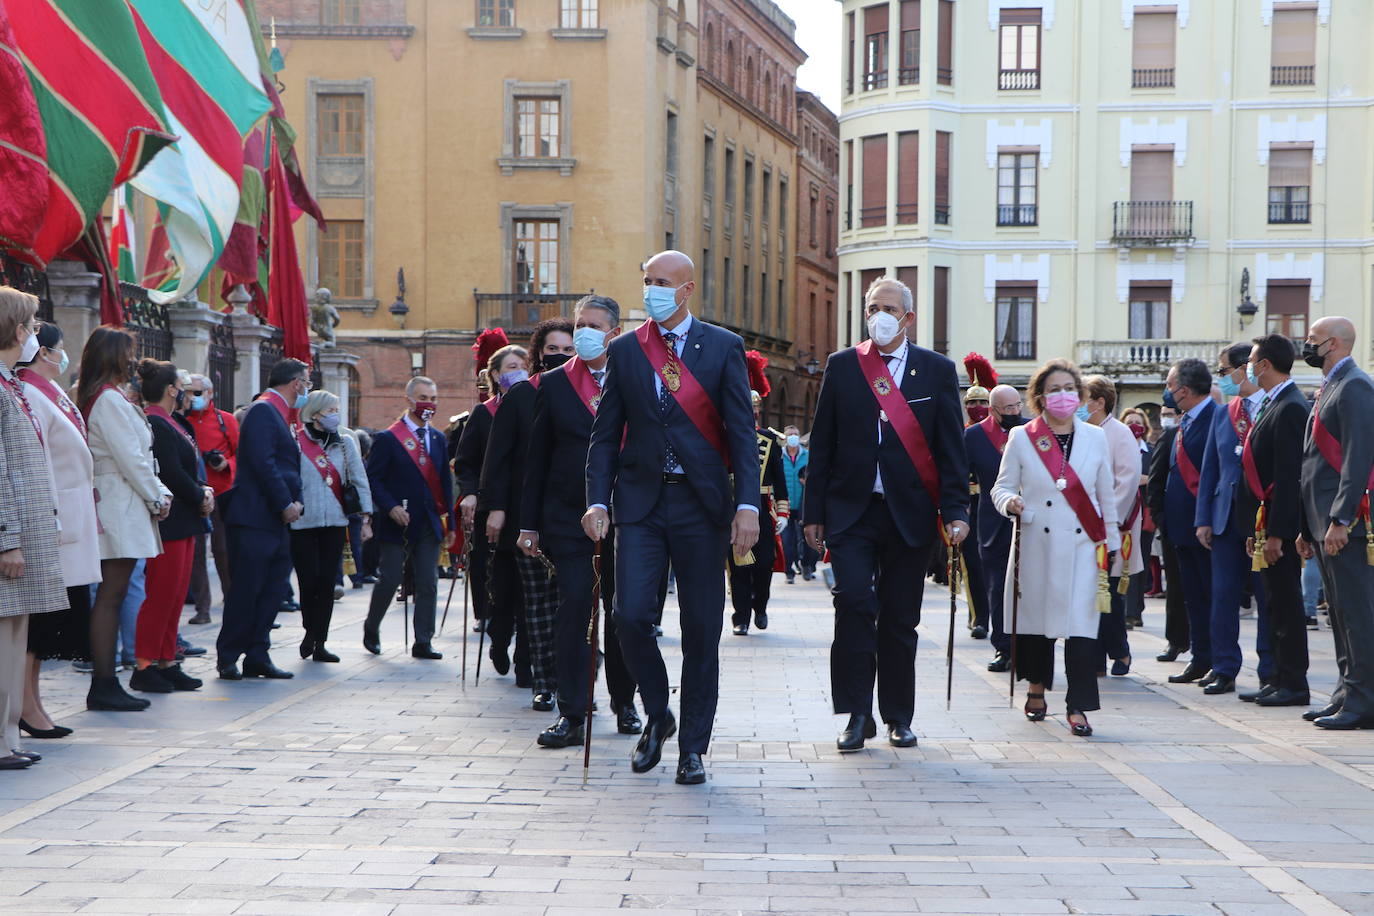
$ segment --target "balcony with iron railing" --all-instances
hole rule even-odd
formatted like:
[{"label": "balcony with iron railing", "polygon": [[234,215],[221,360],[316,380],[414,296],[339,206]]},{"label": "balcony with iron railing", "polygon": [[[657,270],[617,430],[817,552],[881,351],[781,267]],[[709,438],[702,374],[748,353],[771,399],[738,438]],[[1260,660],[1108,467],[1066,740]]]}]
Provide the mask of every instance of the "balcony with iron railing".
[{"label": "balcony with iron railing", "polygon": [[899,203],[896,207],[895,219],[897,224],[902,225],[908,225],[918,223],[919,209],[918,204],[903,204]]},{"label": "balcony with iron railing", "polygon": [[899,85],[915,85],[919,84],[919,64],[912,66],[904,66],[899,69]]},{"label": "balcony with iron railing", "polygon": [[1288,66],[1271,66],[1271,86],[1310,86],[1315,84],[1315,65],[1290,65]]},{"label": "balcony with iron railing", "polygon": [[885,225],[887,216],[887,209],[885,204],[880,206],[864,207],[860,208],[860,228],[866,228]]},{"label": "balcony with iron railing", "polygon": [[[1270,199],[1268,206],[1268,224],[1306,224],[1311,223],[1310,202],[1306,200]],[[1292,189],[1284,188],[1284,192]]]},{"label": "balcony with iron railing", "polygon": [[863,87],[866,92],[875,89],[886,88],[888,84],[888,73],[885,67],[881,69],[869,72],[863,73]]},{"label": "balcony with iron railing", "polygon": [[946,204],[936,203],[933,208],[933,220],[936,225],[949,225],[951,217],[950,205]]},{"label": "balcony with iron railing", "polygon": [[1040,71],[1036,69],[1001,69],[999,73],[999,79],[998,86],[999,90],[1036,90],[1040,88]]},{"label": "balcony with iron railing", "polygon": [[1003,227],[1028,226],[1036,226],[1038,222],[1038,206],[1034,204],[997,205],[997,225]]},{"label": "balcony with iron railing", "polygon": [[529,334],[540,321],[557,317],[571,318],[574,304],[589,293],[537,293],[529,292],[483,293],[473,289],[476,306],[477,329],[503,327],[510,336]]},{"label": "balcony with iron railing", "polygon": [[1077,362],[1082,371],[1114,375],[1151,375],[1157,373],[1160,380],[1174,362],[1184,358],[1197,358],[1212,364],[1218,354],[1230,341],[1217,340],[1135,339],[1131,340],[1083,340],[1077,342]]},{"label": "balcony with iron railing", "polygon": [[1132,68],[1132,88],[1172,88],[1175,84],[1175,70],[1172,66],[1167,68]]},{"label": "balcony with iron railing", "polygon": [[1113,207],[1113,220],[1112,241],[1120,246],[1135,247],[1168,246],[1190,244],[1195,238],[1193,231],[1193,201],[1116,201]]}]

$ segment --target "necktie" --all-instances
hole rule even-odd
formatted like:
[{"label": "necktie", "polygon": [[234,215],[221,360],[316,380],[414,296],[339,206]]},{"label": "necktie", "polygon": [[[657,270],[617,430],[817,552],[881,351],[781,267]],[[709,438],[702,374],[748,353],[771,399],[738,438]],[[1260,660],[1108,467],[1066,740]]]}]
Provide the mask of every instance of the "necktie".
[{"label": "necktie", "polygon": [[[665,472],[671,473],[675,471],[679,464],[676,454],[671,442],[666,442],[664,463],[663,468]],[[673,397],[668,387],[660,382],[659,405],[661,413],[666,415],[672,405]],[[676,342],[679,336],[671,331],[663,335],[663,340],[669,351],[671,362],[676,363]]]},{"label": "necktie", "polygon": [[598,387],[602,387],[602,381],[605,374],[605,370],[595,370],[590,373]]}]

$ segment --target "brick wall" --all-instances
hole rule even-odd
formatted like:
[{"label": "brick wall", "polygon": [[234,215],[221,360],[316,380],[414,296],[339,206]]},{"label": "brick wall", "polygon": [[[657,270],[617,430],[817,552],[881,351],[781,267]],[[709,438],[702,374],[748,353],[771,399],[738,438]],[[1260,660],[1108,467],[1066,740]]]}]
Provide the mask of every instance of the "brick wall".
[{"label": "brick wall", "polygon": [[425,362],[419,373],[434,379],[439,390],[439,415],[435,424],[444,427],[449,417],[470,409],[477,400],[470,336],[423,341],[412,339],[393,341],[379,339],[340,338],[340,346],[362,357],[357,364],[361,395],[359,425],[368,428],[386,427],[405,409],[404,386],[412,376],[411,353],[422,353]]}]

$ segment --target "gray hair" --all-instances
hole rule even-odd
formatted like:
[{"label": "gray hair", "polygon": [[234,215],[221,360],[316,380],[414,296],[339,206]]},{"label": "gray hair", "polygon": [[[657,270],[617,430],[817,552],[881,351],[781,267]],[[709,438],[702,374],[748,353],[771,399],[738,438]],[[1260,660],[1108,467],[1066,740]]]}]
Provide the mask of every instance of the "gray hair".
[{"label": "gray hair", "polygon": [[1185,358],[1177,361],[1174,366],[1179,384],[1189,389],[1199,395],[1206,396],[1210,394],[1212,387],[1212,377],[1207,365],[1203,360],[1196,358]]},{"label": "gray hair", "polygon": [[424,376],[415,376],[408,380],[405,389],[405,393],[407,397],[412,396],[416,387],[423,385],[430,385],[437,389],[437,385],[431,378]]},{"label": "gray hair", "polygon": [[198,379],[200,385],[207,390],[213,391],[214,387],[213,380],[207,375],[197,373],[193,373],[191,377],[193,385]]},{"label": "gray hair", "polygon": [[620,307],[617,301],[609,297],[593,294],[584,297],[576,303],[576,310],[590,308],[599,309],[606,313],[611,320],[612,327],[618,326],[620,322]]},{"label": "gray hair", "polygon": [[883,285],[891,285],[896,287],[901,291],[904,313],[911,313],[914,309],[914,300],[912,291],[905,283],[898,279],[888,276],[883,276],[874,280],[865,291],[864,299],[866,303],[875,289]]},{"label": "gray hair", "polygon": [[306,424],[311,422],[319,415],[340,405],[340,399],[337,395],[323,389],[313,391],[308,395],[305,406],[299,412],[301,424]]}]

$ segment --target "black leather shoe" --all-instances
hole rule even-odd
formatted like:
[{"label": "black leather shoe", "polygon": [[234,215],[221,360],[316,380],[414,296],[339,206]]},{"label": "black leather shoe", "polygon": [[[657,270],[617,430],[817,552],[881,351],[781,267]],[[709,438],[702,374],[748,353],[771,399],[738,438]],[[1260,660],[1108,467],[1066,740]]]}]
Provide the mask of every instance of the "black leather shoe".
[{"label": "black leather shoe", "polygon": [[1190,662],[1188,666],[1179,674],[1168,677],[1168,683],[1192,683],[1205,677],[1208,671],[1201,666]]},{"label": "black leather shoe", "polygon": [[644,730],[635,706],[631,703],[617,710],[617,732],[624,735],[639,734]]},{"label": "black leather shoe", "polygon": [[706,780],[706,774],[700,753],[688,753],[682,755],[677,768],[675,782],[680,785],[696,785],[703,784]]},{"label": "black leather shoe", "polygon": [[1196,683],[1198,687],[1205,688],[1220,676],[1214,671],[1209,669],[1204,677]]},{"label": "black leather shoe", "polygon": [[59,739],[72,734],[73,730],[63,726],[56,725],[48,729],[37,729],[21,718],[18,724],[20,730],[35,739]]},{"label": "black leather shoe", "polygon": [[336,663],[340,661],[339,656],[326,649],[324,642],[316,642],[311,655],[312,660],[317,662]]},{"label": "black leather shoe", "polygon": [[268,679],[290,679],[294,677],[294,673],[277,667],[270,660],[265,663],[253,663],[245,661],[242,668],[243,677],[260,677]]},{"label": "black leather shoe", "polygon": [[759,630],[767,630],[769,621],[767,613],[763,611],[755,612],[754,621]]},{"label": "black leather shoe", "polygon": [[1223,675],[1216,675],[1212,682],[1205,687],[1203,693],[1210,695],[1216,695],[1234,692],[1235,688],[1235,682],[1233,678]]},{"label": "black leather shoe", "polygon": [[668,738],[676,733],[676,720],[669,711],[662,720],[650,720],[632,754],[631,762],[632,770],[637,773],[648,772],[660,763],[663,746]]},{"label": "black leather shoe", "polygon": [[42,760],[42,756],[38,753],[25,751],[16,749],[12,749],[12,754],[19,757],[24,758],[33,763],[38,762]]},{"label": "black leather shoe", "polygon": [[554,699],[551,693],[544,692],[534,694],[532,702],[532,709],[536,711],[549,711],[553,709],[554,705]]},{"label": "black leather shoe", "polygon": [[217,665],[217,672],[220,679],[237,681],[243,679],[242,673],[236,663],[221,663]]},{"label": "black leather shoe", "polygon": [[537,738],[537,744],[543,747],[552,748],[564,748],[581,744],[584,739],[584,730],[582,722],[574,723],[566,717],[560,717],[557,721],[539,734]]},{"label": "black leather shoe", "polygon": [[[1266,697],[1277,691],[1277,687],[1271,684],[1264,684],[1258,690],[1239,693],[1238,697],[1241,701],[1253,703],[1262,697]],[[1317,716],[1311,717],[1316,718]]]},{"label": "black leather shoe", "polygon": [[509,673],[511,664],[508,652],[504,647],[492,646],[489,650],[489,656],[493,667],[499,675],[505,675]]},{"label": "black leather shoe", "polygon": [[976,625],[971,629],[970,634],[973,639],[986,639],[988,635],[987,628],[980,625]]},{"label": "black leather shoe", "polygon": [[663,637],[663,630],[662,626],[656,624],[653,628],[653,634],[655,638]]},{"label": "black leather shoe", "polygon": [[299,654],[301,659],[305,659],[311,656],[315,647],[315,642],[311,637],[307,636],[301,640],[299,647]]},{"label": "black leather shoe", "polygon": [[147,693],[157,693],[161,694],[172,693],[175,688],[162,675],[156,667],[150,666],[138,669],[130,676],[129,689]]},{"label": "black leather shoe", "polygon": [[1299,691],[1288,688],[1280,688],[1268,695],[1255,701],[1257,706],[1268,707],[1299,706],[1307,706],[1310,702],[1310,697],[1308,691]]},{"label": "black leather shoe", "polygon": [[1307,721],[1314,721],[1321,718],[1331,717],[1339,713],[1341,709],[1340,705],[1336,703],[1331,703],[1326,706],[1317,710],[1310,710],[1302,714],[1302,718]]},{"label": "black leather shoe", "polygon": [[999,652],[987,666],[987,671],[994,672],[1004,673],[1008,671],[1010,667],[1010,661],[1008,655]]},{"label": "black leather shoe", "polygon": [[1343,710],[1331,716],[1323,717],[1314,721],[1317,726],[1326,729],[1335,730],[1374,729],[1374,716],[1361,716],[1353,711]]},{"label": "black leather shoe", "polygon": [[412,645],[411,654],[413,658],[434,660],[443,659],[442,653],[435,651],[429,643],[417,643]]},{"label": "black leather shoe", "polygon": [[736,636],[748,636],[748,626],[743,624],[739,624],[732,627],[732,633]]},{"label": "black leather shoe", "polygon": [[287,612],[297,612],[301,609],[299,603],[293,599],[285,599],[280,606],[280,611]]},{"label": "black leather shoe", "polygon": [[0,770],[10,770],[23,769],[31,766],[34,761],[24,756],[14,753],[0,757]]},{"label": "black leather shoe", "polygon": [[364,631],[362,643],[365,649],[372,654],[377,655],[381,654],[381,648],[379,634],[375,632],[370,632],[365,629]]},{"label": "black leather shoe", "polygon": [[1184,650],[1176,646],[1170,645],[1164,652],[1155,657],[1157,662],[1172,662],[1177,660]]},{"label": "black leather shoe", "polygon": [[913,747],[917,745],[917,737],[907,723],[888,723],[888,742],[891,746],[902,748]]},{"label": "black leather shoe", "polygon": [[187,675],[179,663],[159,670],[161,677],[176,691],[192,691],[200,689],[203,685],[203,680]]},{"label": "black leather shoe", "polygon": [[92,676],[86,701],[88,710],[111,711],[140,711],[146,709],[151,705],[151,701],[140,697],[135,697],[127,693],[116,677],[96,677]]},{"label": "black leather shoe", "polygon": [[841,752],[855,751],[863,748],[865,740],[876,737],[876,723],[871,715],[852,713],[846,727],[837,738],[837,747]]}]

